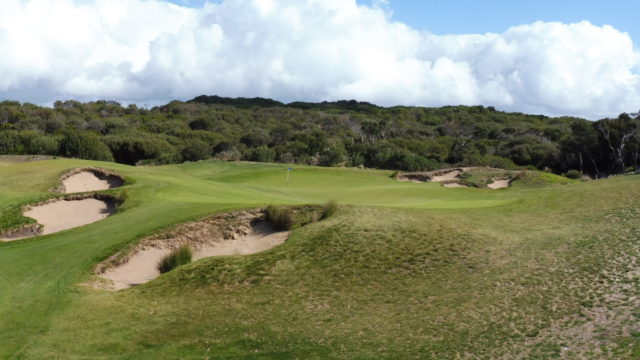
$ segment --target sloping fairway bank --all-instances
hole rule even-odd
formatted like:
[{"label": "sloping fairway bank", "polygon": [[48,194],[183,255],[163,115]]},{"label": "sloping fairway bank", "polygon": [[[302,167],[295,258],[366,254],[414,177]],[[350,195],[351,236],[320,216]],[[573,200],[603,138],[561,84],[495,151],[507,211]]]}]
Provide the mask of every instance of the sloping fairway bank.
[{"label": "sloping fairway bank", "polygon": [[[638,315],[640,235],[640,177],[631,176],[593,182],[543,186],[563,179],[544,176],[545,181],[515,182],[509,190],[448,189],[436,184],[399,183],[389,178],[389,172],[301,167],[293,170],[287,187],[285,165],[205,162],[154,168],[134,168],[115,164],[72,160],[55,160],[17,164],[0,163],[0,229],[25,222],[19,215],[20,205],[46,198],[59,175],[72,168],[92,166],[109,169],[125,177],[129,186],[111,191],[129,193],[121,212],[94,224],[42,237],[0,244],[0,358],[130,359],[217,358],[293,359],[298,358],[550,358],[633,358],[640,354]],[[171,225],[217,212],[275,204],[321,203],[333,197],[343,205],[336,216],[294,231],[288,241],[272,250],[248,256],[201,259],[139,287],[115,293],[91,289],[81,284],[92,280],[93,266],[135,239]]]}]

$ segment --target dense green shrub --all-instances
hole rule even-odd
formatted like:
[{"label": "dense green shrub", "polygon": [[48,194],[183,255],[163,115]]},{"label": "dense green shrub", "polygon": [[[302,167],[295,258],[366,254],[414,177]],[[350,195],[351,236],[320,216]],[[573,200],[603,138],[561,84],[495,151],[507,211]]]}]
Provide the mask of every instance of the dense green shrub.
[{"label": "dense green shrub", "polygon": [[21,155],[26,153],[26,147],[21,138],[18,131],[12,130],[7,130],[3,131],[0,131],[0,154],[11,155]]},{"label": "dense green shrub", "polygon": [[27,148],[29,154],[40,155],[53,155],[57,154],[59,147],[59,139],[51,136],[47,136],[37,135],[29,139]]},{"label": "dense green shrub", "polygon": [[168,272],[174,269],[179,266],[192,262],[192,251],[189,245],[185,244],[174,250],[170,253],[163,257],[157,264],[157,268],[161,274]]},{"label": "dense green shrub", "polygon": [[557,174],[579,169],[586,175],[601,177],[624,172],[629,167],[640,168],[640,138],[634,136],[640,128],[640,114],[621,114],[618,118],[595,121],[567,117],[551,118],[545,116],[502,112],[490,107],[474,106],[450,106],[439,108],[408,107],[400,106],[386,108],[356,101],[285,104],[268,99],[234,99],[203,96],[188,102],[173,101],[166,105],[147,109],[132,106],[124,107],[113,101],[99,101],[84,103],[76,101],[58,101],[52,109],[13,101],[0,101],[0,154],[42,154],[104,160],[114,159],[125,164],[163,164],[207,158],[210,151],[216,159],[296,163],[330,166],[357,166],[408,171],[431,170],[452,165],[485,166],[509,169],[523,168],[536,169],[548,168]]},{"label": "dense green shrub", "polygon": [[198,140],[193,140],[182,150],[182,154],[183,160],[188,161],[194,161],[203,160],[209,158],[212,154],[212,147],[208,144],[202,141]]},{"label": "dense green shrub", "polygon": [[114,135],[109,135],[104,138],[106,143],[112,151],[113,155],[117,162],[132,165],[144,160],[153,159],[155,163],[170,163],[182,158],[177,151],[176,147],[168,143],[163,136],[140,132]]},{"label": "dense green shrub", "polygon": [[114,161],[114,158],[110,150],[100,139],[97,135],[87,132],[82,133],[69,131],[65,133],[60,143],[60,149],[59,151],[62,156],[76,158],[104,161]]},{"label": "dense green shrub", "polygon": [[580,179],[582,175],[579,170],[569,170],[564,176],[570,179]]}]

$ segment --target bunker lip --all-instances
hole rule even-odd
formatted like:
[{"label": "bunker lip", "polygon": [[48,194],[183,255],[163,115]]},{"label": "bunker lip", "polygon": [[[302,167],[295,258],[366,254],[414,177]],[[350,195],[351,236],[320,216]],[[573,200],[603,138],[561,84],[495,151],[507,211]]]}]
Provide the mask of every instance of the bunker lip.
[{"label": "bunker lip", "polygon": [[261,209],[251,210],[220,214],[208,217],[201,220],[184,223],[154,235],[144,238],[136,245],[131,248],[120,251],[98,265],[95,270],[96,275],[100,276],[104,281],[93,283],[94,287],[110,290],[119,290],[142,284],[152,280],[160,275],[156,265],[163,257],[184,244],[188,244],[193,250],[193,261],[206,257],[230,255],[247,255],[267,250],[287,241],[290,231],[276,232],[264,219]]},{"label": "bunker lip", "polygon": [[42,225],[38,224],[30,224],[19,228],[10,230],[0,233],[0,242],[9,242],[37,236],[42,234]]},{"label": "bunker lip", "polygon": [[125,182],[123,178],[115,173],[109,170],[99,168],[87,167],[74,169],[62,175],[60,179],[61,183],[58,187],[54,189],[54,192],[65,193],[76,193],[106,190],[116,188],[123,186]]},{"label": "bunker lip", "polygon": [[26,225],[20,228],[6,231],[0,234],[0,241],[5,242],[19,240],[41,235],[45,235],[86,225],[102,220],[107,217],[113,215],[116,211],[117,201],[112,196],[101,194],[92,194],[90,193],[50,199],[39,203],[28,205],[23,208],[23,214],[36,220],[37,224]]}]

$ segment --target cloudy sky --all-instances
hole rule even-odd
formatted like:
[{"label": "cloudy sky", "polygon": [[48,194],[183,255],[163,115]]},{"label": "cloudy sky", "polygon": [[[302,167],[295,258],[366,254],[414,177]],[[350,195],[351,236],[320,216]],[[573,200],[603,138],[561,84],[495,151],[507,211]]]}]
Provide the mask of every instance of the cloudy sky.
[{"label": "cloudy sky", "polygon": [[268,97],[287,102],[355,99],[383,105],[491,105],[503,110],[552,115],[573,115],[595,119],[640,110],[640,57],[637,18],[640,8],[637,1],[550,1],[462,0],[456,1],[342,0],[3,0],[0,15],[0,98],[46,104],[59,99],[95,100],[106,99],[151,106],[175,99],[185,100],[201,94],[215,94],[223,96]]}]

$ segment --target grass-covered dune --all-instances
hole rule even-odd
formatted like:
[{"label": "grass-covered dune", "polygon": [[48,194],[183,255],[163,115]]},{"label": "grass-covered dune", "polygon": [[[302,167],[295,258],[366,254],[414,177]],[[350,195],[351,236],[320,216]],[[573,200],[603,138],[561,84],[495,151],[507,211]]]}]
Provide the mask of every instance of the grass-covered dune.
[{"label": "grass-covered dune", "polygon": [[[420,184],[396,182],[384,171],[305,167],[295,167],[287,184],[286,165],[216,162],[202,162],[160,167],[132,167],[110,163],[62,159],[20,163],[0,161],[0,231],[30,222],[19,214],[22,205],[57,196],[50,192],[65,171],[82,167],[106,168],[124,177],[127,185],[106,192],[127,199],[115,215],[94,224],[37,238],[0,243],[0,358],[120,359],[231,358],[253,359],[484,358],[637,358],[640,354],[640,263],[640,176],[623,176],[600,181],[576,182],[547,174],[531,173],[502,190],[468,188],[448,189],[433,183]],[[341,206],[334,217],[294,230],[287,243],[255,255],[208,258],[180,267],[147,284],[115,293],[86,286],[94,280],[93,270],[97,263],[142,237],[178,223],[229,210],[277,204],[317,204],[336,199]]]}]

